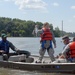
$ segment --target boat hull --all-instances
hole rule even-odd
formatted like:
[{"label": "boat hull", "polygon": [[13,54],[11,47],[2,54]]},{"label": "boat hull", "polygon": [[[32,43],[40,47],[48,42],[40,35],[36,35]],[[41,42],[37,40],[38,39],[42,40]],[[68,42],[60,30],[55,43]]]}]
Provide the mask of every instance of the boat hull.
[{"label": "boat hull", "polygon": [[1,55],[0,60],[0,67],[8,68],[15,69],[23,70],[32,71],[43,72],[47,73],[45,72],[52,73],[75,73],[75,63],[49,63],[50,60],[48,56],[47,58],[45,55],[44,60],[44,62],[40,63],[35,63],[36,61],[37,58],[38,60],[38,56],[33,55],[28,57],[27,59],[26,55],[22,54],[23,55],[18,55],[10,56],[10,58],[6,61],[3,60]]},{"label": "boat hull", "polygon": [[51,73],[49,72],[54,73],[74,73],[75,71],[75,63],[53,63],[55,64],[48,63],[50,64],[42,63],[29,63],[19,62],[5,61],[0,61],[0,65],[1,63],[0,67],[9,68],[22,70],[33,71],[42,72],[46,72]]}]

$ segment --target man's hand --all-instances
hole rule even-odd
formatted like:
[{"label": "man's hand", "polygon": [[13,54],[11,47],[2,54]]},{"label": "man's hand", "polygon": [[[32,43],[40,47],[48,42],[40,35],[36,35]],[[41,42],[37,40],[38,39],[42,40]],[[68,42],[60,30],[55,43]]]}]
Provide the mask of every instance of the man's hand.
[{"label": "man's hand", "polygon": [[0,50],[0,53],[5,53],[5,51],[4,50]]},{"label": "man's hand", "polygon": [[17,53],[19,54],[21,50],[17,49],[16,52]]},{"label": "man's hand", "polygon": [[65,56],[64,55],[60,55],[59,58],[64,59],[65,59]]}]

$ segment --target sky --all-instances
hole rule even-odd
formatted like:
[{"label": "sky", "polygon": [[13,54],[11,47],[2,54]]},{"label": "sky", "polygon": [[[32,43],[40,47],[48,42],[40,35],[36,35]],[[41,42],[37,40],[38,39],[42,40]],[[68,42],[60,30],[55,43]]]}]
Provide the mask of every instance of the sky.
[{"label": "sky", "polygon": [[22,20],[31,20],[35,22],[39,21],[40,22],[44,23],[47,22],[51,24],[53,24],[54,29],[55,27],[59,27],[60,30],[62,30],[62,20],[63,22],[63,30],[67,32],[75,32],[75,0],[0,0],[0,17],[6,17],[14,19],[12,18],[18,18]]}]

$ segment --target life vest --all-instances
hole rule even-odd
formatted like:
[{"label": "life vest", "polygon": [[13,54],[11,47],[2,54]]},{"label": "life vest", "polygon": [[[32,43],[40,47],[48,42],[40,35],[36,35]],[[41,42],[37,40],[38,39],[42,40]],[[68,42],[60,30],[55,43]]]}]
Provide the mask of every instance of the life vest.
[{"label": "life vest", "polygon": [[70,49],[68,53],[67,54],[68,58],[75,58],[75,42],[73,42],[69,44]]},{"label": "life vest", "polygon": [[3,50],[7,53],[9,53],[9,42],[8,41],[4,42],[3,40],[1,41],[0,42],[0,50]]},{"label": "life vest", "polygon": [[52,34],[50,31],[50,29],[42,28],[41,40],[43,41],[44,40],[52,40],[53,39]]}]

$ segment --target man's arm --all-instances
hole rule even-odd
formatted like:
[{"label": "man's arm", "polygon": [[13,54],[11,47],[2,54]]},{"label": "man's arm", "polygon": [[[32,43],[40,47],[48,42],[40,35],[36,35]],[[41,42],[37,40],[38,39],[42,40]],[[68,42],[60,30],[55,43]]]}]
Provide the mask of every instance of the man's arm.
[{"label": "man's arm", "polygon": [[18,49],[10,42],[9,41],[10,48],[14,51],[18,51],[20,49]]},{"label": "man's arm", "polygon": [[52,34],[53,40],[52,39],[55,49],[56,47],[56,42],[55,38],[54,33],[50,30]]},{"label": "man's arm", "polygon": [[42,34],[42,29],[39,29],[37,33]]},{"label": "man's arm", "polygon": [[68,55],[66,55],[69,50],[69,45],[67,45],[62,52],[62,54],[66,57]]}]

